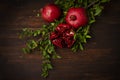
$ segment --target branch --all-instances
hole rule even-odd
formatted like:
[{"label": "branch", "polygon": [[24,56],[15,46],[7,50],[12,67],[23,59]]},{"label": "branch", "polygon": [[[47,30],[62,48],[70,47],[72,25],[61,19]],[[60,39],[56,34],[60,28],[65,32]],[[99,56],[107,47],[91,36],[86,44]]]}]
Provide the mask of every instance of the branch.
[{"label": "branch", "polygon": [[99,2],[99,0],[95,1],[88,5],[86,8],[89,8],[95,4]]}]

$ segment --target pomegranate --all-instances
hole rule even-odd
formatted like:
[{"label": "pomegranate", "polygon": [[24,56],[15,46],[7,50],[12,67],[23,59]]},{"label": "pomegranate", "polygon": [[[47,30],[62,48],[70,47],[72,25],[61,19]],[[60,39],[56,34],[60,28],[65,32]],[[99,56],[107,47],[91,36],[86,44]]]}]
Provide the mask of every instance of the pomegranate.
[{"label": "pomegranate", "polygon": [[63,34],[65,31],[71,29],[71,26],[67,24],[62,23],[58,25],[55,30],[58,31],[58,32]]},{"label": "pomegranate", "polygon": [[50,40],[51,40],[55,39],[59,37],[59,34],[55,31],[56,32],[52,32],[50,35]]},{"label": "pomegranate", "polygon": [[74,44],[75,40],[74,41],[73,37],[63,37],[64,40],[66,45],[67,45],[68,49],[69,48]]},{"label": "pomegranate", "polygon": [[55,45],[61,48],[64,47],[68,47],[68,48],[72,46],[73,45],[75,41],[73,37],[74,37],[74,32],[71,26],[67,24],[63,23],[59,24],[56,28],[55,31],[50,34],[50,39],[54,45]]},{"label": "pomegranate", "polygon": [[65,42],[66,43],[68,48],[72,46],[73,45],[75,41],[74,38],[74,34],[75,34],[73,30],[71,29],[69,30],[68,30],[64,33],[63,34],[63,38]]},{"label": "pomegranate", "polygon": [[59,7],[57,5],[53,4],[47,4],[46,6],[41,9],[41,14],[43,19],[48,22],[52,22],[56,19],[58,19],[61,13],[61,11]]},{"label": "pomegranate", "polygon": [[59,38],[55,38],[57,39],[52,40],[52,43],[57,46],[61,48],[63,47],[63,43],[62,45],[63,39]]},{"label": "pomegranate", "polygon": [[74,36],[74,32],[71,28],[70,30],[68,30],[64,33],[63,34],[64,37],[73,37]]},{"label": "pomegranate", "polygon": [[72,26],[76,29],[87,24],[88,20],[85,9],[83,8],[70,8],[68,11],[65,19],[68,24]]}]

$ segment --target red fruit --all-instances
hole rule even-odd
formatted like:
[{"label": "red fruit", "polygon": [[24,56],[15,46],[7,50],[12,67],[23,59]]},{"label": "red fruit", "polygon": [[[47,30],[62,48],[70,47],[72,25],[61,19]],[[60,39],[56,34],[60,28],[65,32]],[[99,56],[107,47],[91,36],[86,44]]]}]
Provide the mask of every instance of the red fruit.
[{"label": "red fruit", "polygon": [[67,23],[77,29],[78,28],[87,24],[88,20],[87,15],[86,17],[86,12],[84,8],[70,8],[67,13],[66,18],[65,18]]},{"label": "red fruit", "polygon": [[64,33],[63,34],[64,37],[74,37],[74,33],[75,34],[73,30],[71,30],[73,29],[69,30]]},{"label": "red fruit", "polygon": [[57,46],[61,48],[63,47],[62,42],[63,40],[61,38],[57,38],[53,40],[52,39],[52,43]]},{"label": "red fruit", "polygon": [[64,37],[64,40],[67,45],[68,49],[69,48],[74,44],[75,40],[74,41],[73,37]]},{"label": "red fruit", "polygon": [[67,24],[63,23],[59,24],[56,28],[55,31],[50,34],[50,39],[52,43],[56,46],[61,47],[59,48],[66,47],[71,47],[74,43],[75,42],[74,38],[74,34],[75,34],[71,26]]},{"label": "red fruit", "polygon": [[62,23],[58,25],[55,30],[58,31],[58,32],[63,34],[65,31],[71,29],[71,26],[67,24],[63,23]]},{"label": "red fruit", "polygon": [[68,48],[72,46],[73,45],[75,41],[74,38],[74,34],[75,34],[73,30],[68,30],[70,31],[67,31],[63,34],[63,38],[65,42],[66,43]]},{"label": "red fruit", "polygon": [[47,4],[46,6],[41,9],[41,14],[43,19],[48,22],[52,22],[56,19],[58,19],[61,13],[61,11],[59,7],[57,5],[53,4]]},{"label": "red fruit", "polygon": [[51,40],[55,39],[59,37],[59,34],[56,32],[52,32],[50,35],[50,40]]}]

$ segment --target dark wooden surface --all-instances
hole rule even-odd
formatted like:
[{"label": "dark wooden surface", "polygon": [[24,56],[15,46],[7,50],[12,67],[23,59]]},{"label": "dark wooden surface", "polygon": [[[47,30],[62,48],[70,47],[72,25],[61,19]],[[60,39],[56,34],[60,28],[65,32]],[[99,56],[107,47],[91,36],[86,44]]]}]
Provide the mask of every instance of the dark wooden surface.
[{"label": "dark wooden surface", "polygon": [[50,71],[50,74],[48,78],[44,79],[40,76],[41,72],[41,56],[37,54],[28,55],[24,55],[21,49],[24,45],[24,40],[20,40],[18,37],[18,33],[20,32],[23,27],[30,27],[35,28],[40,27],[44,22],[39,18],[41,17],[36,17],[37,11],[40,8],[45,4],[51,1],[49,0],[25,0],[27,1],[21,0],[13,0],[9,1],[5,0],[4,1],[0,1],[0,80],[120,80],[120,28],[120,0],[111,0],[111,2],[106,5],[104,10],[101,16],[97,18],[97,22],[92,26],[91,33],[93,37],[92,39],[87,42],[89,43],[84,46],[86,47],[85,51],[80,51],[75,54],[72,53],[71,50],[67,49],[57,49],[57,53],[61,55],[62,59],[53,60],[52,62],[54,66],[54,69]]}]

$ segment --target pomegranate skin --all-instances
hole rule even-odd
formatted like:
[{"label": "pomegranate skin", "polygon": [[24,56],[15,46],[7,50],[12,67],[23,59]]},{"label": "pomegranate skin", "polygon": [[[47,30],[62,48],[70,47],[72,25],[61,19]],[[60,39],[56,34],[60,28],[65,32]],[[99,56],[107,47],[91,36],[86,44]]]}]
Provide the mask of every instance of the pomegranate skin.
[{"label": "pomegranate skin", "polygon": [[85,9],[83,8],[70,8],[67,13],[66,18],[65,17],[66,23],[67,23],[76,29],[87,24],[88,20]]},{"label": "pomegranate skin", "polygon": [[61,13],[61,11],[59,7],[57,5],[53,4],[47,4],[47,5],[43,7],[40,11],[41,11],[41,15],[44,20],[48,22],[52,22],[60,17]]}]

